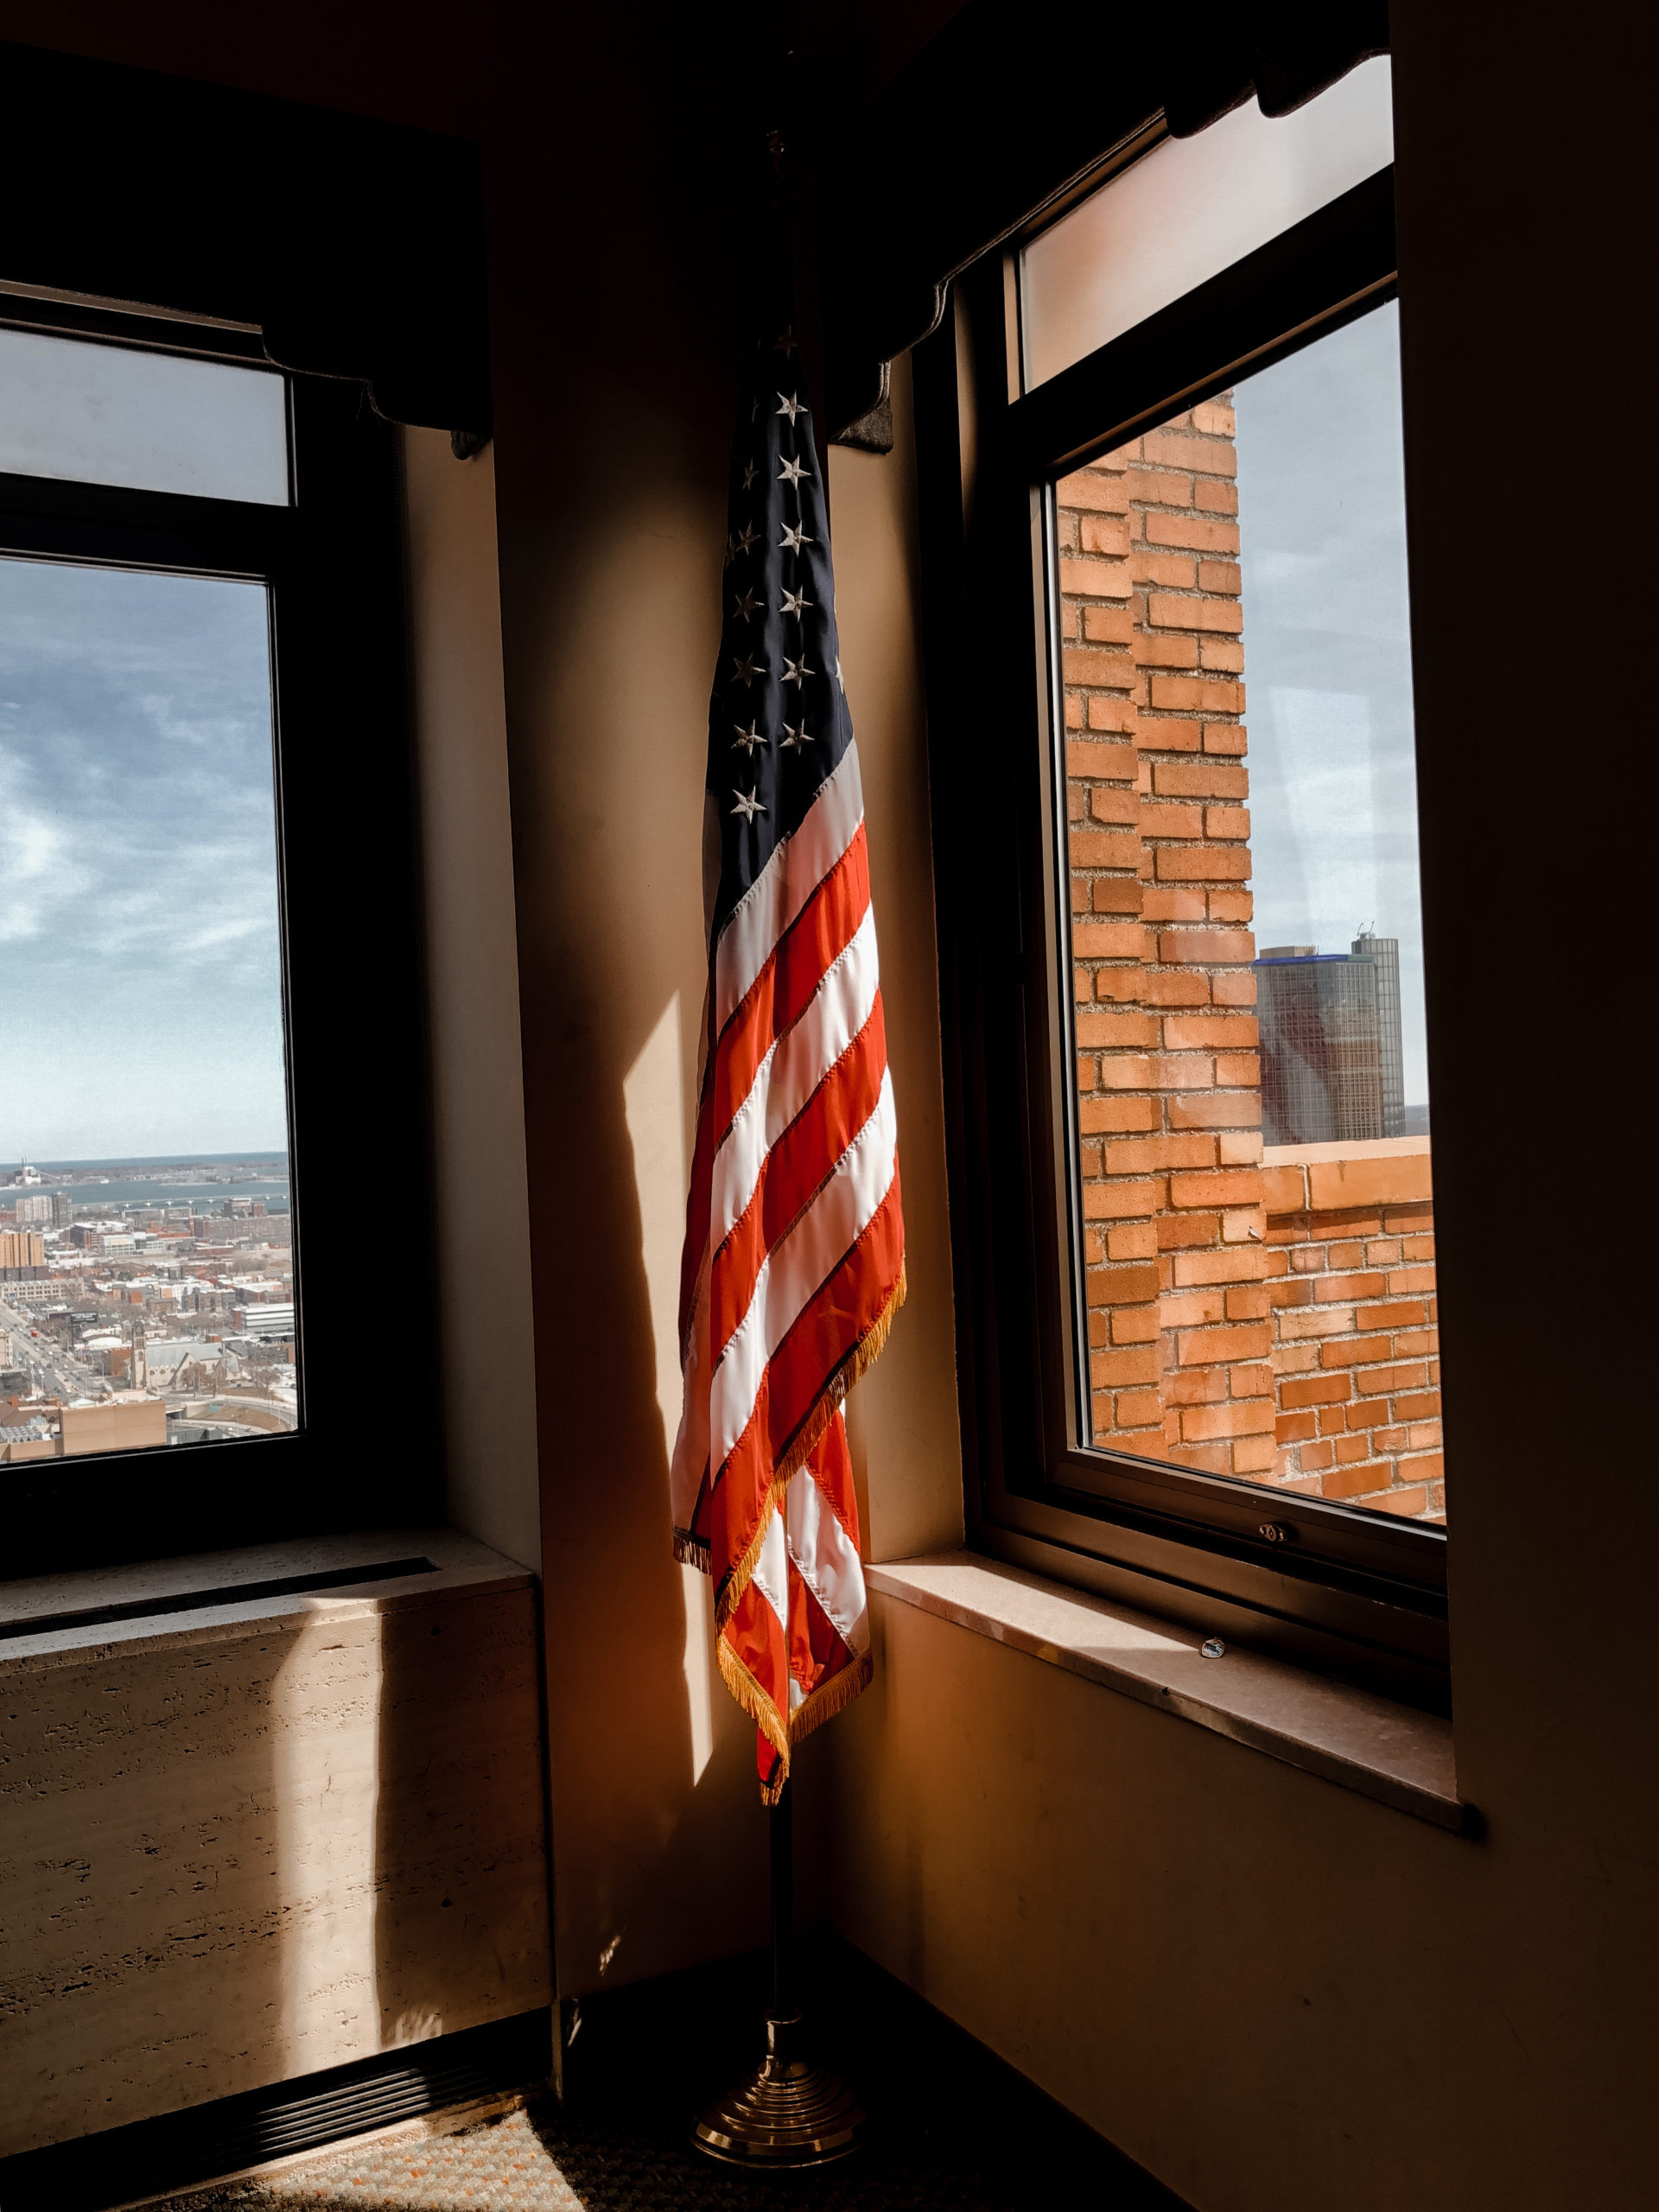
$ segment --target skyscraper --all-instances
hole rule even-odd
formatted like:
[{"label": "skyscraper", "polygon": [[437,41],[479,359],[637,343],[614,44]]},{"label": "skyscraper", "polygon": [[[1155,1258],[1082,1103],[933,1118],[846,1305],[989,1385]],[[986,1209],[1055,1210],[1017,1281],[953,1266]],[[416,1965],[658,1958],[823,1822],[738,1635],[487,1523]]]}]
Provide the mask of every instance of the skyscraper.
[{"label": "skyscraper", "polygon": [[1352,940],[1351,955],[1372,961],[1376,972],[1382,1100],[1382,1135],[1387,1138],[1401,1137],[1405,1132],[1403,1052],[1398,939],[1375,936],[1369,929]]},{"label": "skyscraper", "polygon": [[1312,946],[1271,947],[1253,963],[1257,976],[1264,1141],[1269,1145],[1376,1140],[1384,1134],[1377,963],[1365,956],[1317,953]]}]

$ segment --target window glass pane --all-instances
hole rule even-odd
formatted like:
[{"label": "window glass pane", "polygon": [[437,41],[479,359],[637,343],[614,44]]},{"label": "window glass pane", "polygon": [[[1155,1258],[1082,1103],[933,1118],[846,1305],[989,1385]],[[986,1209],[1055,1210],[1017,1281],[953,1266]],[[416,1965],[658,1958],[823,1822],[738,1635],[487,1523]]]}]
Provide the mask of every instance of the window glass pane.
[{"label": "window glass pane", "polygon": [[266,588],[264,585],[0,558],[0,1462],[292,1430],[298,1407]]},{"label": "window glass pane", "polygon": [[1027,389],[1036,386],[1211,278],[1392,162],[1390,65],[1381,56],[1355,69],[1313,101],[1283,118],[1266,118],[1253,99],[1191,139],[1163,141],[1039,236],[1021,255],[1020,307]]},{"label": "window glass pane", "polygon": [[1077,1160],[1090,1437],[1100,1446],[1410,1518],[1443,1519],[1433,1234],[1404,538],[1396,311],[1389,304],[1061,480],[1057,489],[1077,1081]]},{"label": "window glass pane", "polygon": [[284,378],[274,372],[0,328],[0,472],[274,505],[286,505],[289,497]]}]

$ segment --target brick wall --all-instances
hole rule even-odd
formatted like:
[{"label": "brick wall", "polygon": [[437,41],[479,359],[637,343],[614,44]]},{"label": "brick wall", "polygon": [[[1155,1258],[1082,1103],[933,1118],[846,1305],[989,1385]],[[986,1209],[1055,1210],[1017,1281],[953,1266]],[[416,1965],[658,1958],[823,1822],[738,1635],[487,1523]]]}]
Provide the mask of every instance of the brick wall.
[{"label": "brick wall", "polygon": [[[1428,1388],[1382,1388],[1386,1368],[1427,1366],[1417,1351],[1354,1362],[1369,1395],[1336,1396],[1338,1313],[1354,1318],[1388,1303],[1388,1279],[1419,1261],[1347,1265],[1350,1247],[1396,1241],[1382,1223],[1327,1237],[1287,1225],[1324,1218],[1304,1205],[1268,1218],[1262,1159],[1255,999],[1234,414],[1225,397],[1198,406],[1060,481],[1058,507],[1079,1135],[1092,1433],[1095,1443],[1234,1476],[1352,1497],[1362,1465],[1389,1510],[1438,1513],[1442,1493],[1413,1436],[1426,1422],[1406,1411]],[[1381,1287],[1343,1300],[1319,1282],[1381,1272]],[[1406,1344],[1427,1325],[1376,1323],[1363,1333]],[[1304,1281],[1323,1337],[1298,1315]]]},{"label": "brick wall", "polygon": [[1411,1517],[1444,1519],[1445,1510],[1431,1173],[1427,1139],[1389,1145],[1289,1147],[1268,1154],[1265,1177],[1277,1413],[1274,1480],[1286,1488]]}]

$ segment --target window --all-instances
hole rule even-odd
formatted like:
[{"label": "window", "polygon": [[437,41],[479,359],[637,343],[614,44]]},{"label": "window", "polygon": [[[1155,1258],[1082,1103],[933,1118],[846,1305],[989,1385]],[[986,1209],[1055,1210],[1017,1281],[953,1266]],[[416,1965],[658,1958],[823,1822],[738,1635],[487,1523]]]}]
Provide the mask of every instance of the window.
[{"label": "window", "polygon": [[418,1519],[430,1504],[429,1421],[396,1411],[433,1389],[411,790],[403,711],[395,446],[355,386],[271,371],[253,334],[0,292],[0,1485],[10,1573],[302,1532],[354,1521]]},{"label": "window", "polygon": [[[928,550],[948,570],[930,646],[931,722],[952,733],[950,781],[998,788],[1007,804],[942,825],[940,899],[961,1089],[955,1106],[974,1538],[989,1548],[1438,1703],[1445,1700],[1443,1475],[1386,62],[1370,62],[1281,123],[1245,108],[1191,141],[1143,131],[1092,189],[958,284],[955,314],[918,368]],[[939,665],[974,639],[974,683]]]}]

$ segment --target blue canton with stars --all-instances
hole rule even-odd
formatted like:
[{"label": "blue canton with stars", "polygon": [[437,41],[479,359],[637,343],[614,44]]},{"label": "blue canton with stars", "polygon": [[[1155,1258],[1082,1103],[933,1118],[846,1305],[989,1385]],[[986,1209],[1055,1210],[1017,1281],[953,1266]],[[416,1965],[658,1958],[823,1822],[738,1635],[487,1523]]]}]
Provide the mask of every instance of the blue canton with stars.
[{"label": "blue canton with stars", "polygon": [[715,938],[781,842],[792,834],[847,750],[852,734],[841,677],[825,499],[796,343],[788,329],[756,348],[741,404],[731,472],[720,659],[711,700],[707,787],[719,810],[722,870],[712,924]]}]

